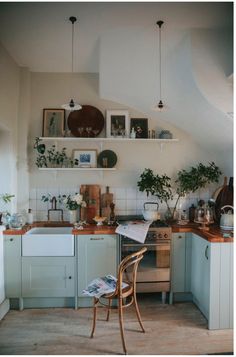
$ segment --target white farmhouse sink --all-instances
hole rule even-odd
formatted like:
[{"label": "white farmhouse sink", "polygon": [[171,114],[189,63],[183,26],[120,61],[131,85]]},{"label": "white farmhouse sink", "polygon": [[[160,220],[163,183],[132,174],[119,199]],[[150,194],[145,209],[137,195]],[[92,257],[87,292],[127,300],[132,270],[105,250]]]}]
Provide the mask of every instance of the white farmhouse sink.
[{"label": "white farmhouse sink", "polygon": [[74,236],[72,233],[72,227],[38,227],[30,230],[22,236],[22,256],[74,256]]}]

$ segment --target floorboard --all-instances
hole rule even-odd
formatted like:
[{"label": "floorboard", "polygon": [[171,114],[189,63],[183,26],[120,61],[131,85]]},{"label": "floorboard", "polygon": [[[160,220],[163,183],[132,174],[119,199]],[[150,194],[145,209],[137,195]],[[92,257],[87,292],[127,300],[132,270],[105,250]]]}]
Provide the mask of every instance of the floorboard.
[{"label": "floorboard", "polygon": [[[117,310],[112,311],[110,322],[105,322],[105,309],[101,308],[98,312],[98,320],[94,338],[90,339],[92,319],[92,310],[88,308],[81,308],[76,311],[72,309],[52,308],[48,309],[28,309],[21,312],[11,310],[0,323],[0,355],[113,355],[122,354],[122,348],[119,329]],[[125,333],[128,353],[138,355],[185,355],[228,354],[233,352],[233,330],[223,330],[209,331],[204,317],[194,304],[189,302],[163,305],[153,297],[140,297],[139,305],[146,333],[139,332],[139,325],[132,307],[125,310]]]}]

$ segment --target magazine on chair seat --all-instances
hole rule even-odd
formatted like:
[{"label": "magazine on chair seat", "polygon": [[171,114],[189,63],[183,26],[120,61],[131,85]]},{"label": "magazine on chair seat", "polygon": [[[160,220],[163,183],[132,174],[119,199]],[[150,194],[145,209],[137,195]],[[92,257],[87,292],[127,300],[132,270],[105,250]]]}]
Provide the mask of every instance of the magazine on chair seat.
[{"label": "magazine on chair seat", "polygon": [[[87,287],[87,288],[83,290],[83,294],[92,297],[96,297],[98,298],[105,294],[111,293],[115,291],[117,280],[117,278],[111,275],[106,275],[105,277],[97,278],[92,281]],[[128,284],[124,283],[122,283],[122,289],[128,286]]]}]

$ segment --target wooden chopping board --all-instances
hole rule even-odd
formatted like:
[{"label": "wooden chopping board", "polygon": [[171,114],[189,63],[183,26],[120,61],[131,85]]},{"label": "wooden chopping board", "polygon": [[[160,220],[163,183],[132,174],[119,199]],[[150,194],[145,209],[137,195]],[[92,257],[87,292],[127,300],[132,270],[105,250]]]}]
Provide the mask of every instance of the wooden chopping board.
[{"label": "wooden chopping board", "polygon": [[217,223],[218,222],[220,221],[221,213],[221,208],[226,205],[230,205],[233,206],[233,177],[231,177],[229,181],[229,184],[223,187],[221,191],[219,193],[216,199],[215,210]]},{"label": "wooden chopping board", "polygon": [[224,187],[227,186],[227,177],[224,177],[224,181],[222,186],[218,187],[215,191],[212,196],[213,199],[216,200],[219,194]]},{"label": "wooden chopping board", "polygon": [[102,194],[101,197],[101,214],[103,217],[107,217],[109,219],[111,211],[110,206],[110,205],[113,201],[113,194],[109,192],[109,188],[107,185],[106,189],[106,193]]},{"label": "wooden chopping board", "polygon": [[81,208],[81,220],[86,220],[88,224],[89,223],[95,223],[93,219],[95,216],[99,216],[100,214],[100,195],[101,195],[100,191],[100,186],[98,185],[81,185],[80,189],[80,193],[82,194],[87,206],[85,208]]}]

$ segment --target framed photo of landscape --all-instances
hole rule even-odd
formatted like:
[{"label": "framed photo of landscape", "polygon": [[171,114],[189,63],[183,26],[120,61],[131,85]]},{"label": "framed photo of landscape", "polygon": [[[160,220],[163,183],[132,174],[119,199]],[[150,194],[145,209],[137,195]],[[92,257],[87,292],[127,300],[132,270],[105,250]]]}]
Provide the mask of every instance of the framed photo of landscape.
[{"label": "framed photo of landscape", "polygon": [[42,136],[47,137],[63,137],[65,128],[65,110],[63,109],[43,109],[43,129]]},{"label": "framed photo of landscape", "polygon": [[148,119],[146,118],[131,118],[130,123],[131,131],[133,127],[136,133],[136,138],[139,139],[144,139],[148,138]]},{"label": "framed photo of landscape", "polygon": [[106,136],[109,137],[129,137],[129,131],[130,133],[129,126],[129,112],[126,110],[107,110],[106,113]]},{"label": "framed photo of landscape", "polygon": [[74,149],[72,152],[72,158],[73,160],[77,159],[78,161],[78,167],[83,168],[96,168],[97,166],[97,150],[95,149]]}]

